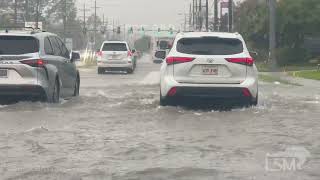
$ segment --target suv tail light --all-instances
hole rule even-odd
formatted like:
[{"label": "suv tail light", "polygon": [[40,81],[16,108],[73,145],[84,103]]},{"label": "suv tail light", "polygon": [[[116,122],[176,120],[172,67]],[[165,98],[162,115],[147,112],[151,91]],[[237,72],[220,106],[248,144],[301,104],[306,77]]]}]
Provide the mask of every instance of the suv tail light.
[{"label": "suv tail light", "polygon": [[185,57],[168,57],[166,58],[166,62],[168,65],[175,64],[184,63],[193,61],[195,58]]},{"label": "suv tail light", "polygon": [[98,51],[96,55],[100,57],[102,57],[103,54],[102,51]]},{"label": "suv tail light", "polygon": [[252,97],[251,93],[250,93],[249,89],[245,88],[243,88],[242,91],[243,96],[248,97]]},{"label": "suv tail light", "polygon": [[171,97],[175,95],[177,93],[177,89],[178,88],[174,87],[170,89],[167,95]]},{"label": "suv tail light", "polygon": [[41,59],[32,59],[28,60],[24,60],[20,61],[23,65],[24,64],[34,67],[44,67],[47,63],[47,62]]},{"label": "suv tail light", "polygon": [[254,59],[250,57],[248,58],[226,58],[227,61],[233,63],[241,64],[249,66],[252,66],[254,62]]},{"label": "suv tail light", "polygon": [[128,51],[127,56],[130,57],[133,55],[131,51]]}]

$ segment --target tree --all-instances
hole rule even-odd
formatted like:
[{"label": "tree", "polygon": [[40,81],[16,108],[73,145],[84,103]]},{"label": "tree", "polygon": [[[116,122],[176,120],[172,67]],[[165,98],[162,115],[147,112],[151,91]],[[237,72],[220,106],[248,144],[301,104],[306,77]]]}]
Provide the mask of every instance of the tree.
[{"label": "tree", "polygon": [[235,12],[235,29],[242,34],[247,41],[249,48],[252,50],[258,51],[262,59],[266,59],[268,55],[268,36],[269,38],[268,30],[269,32],[268,23],[268,7],[266,1],[248,0],[241,3],[236,7]]},{"label": "tree", "polygon": [[[277,5],[277,54],[280,65],[291,63],[303,63],[310,57],[307,50],[304,47],[304,42],[306,37],[320,36],[320,19],[318,18],[320,14],[320,0],[280,0]],[[266,1],[248,0],[242,2],[237,8],[235,13],[237,18],[236,21],[237,28],[249,43],[249,47],[253,47],[263,52],[268,52],[268,33],[269,29],[268,26],[269,22],[268,17],[268,8]]]}]

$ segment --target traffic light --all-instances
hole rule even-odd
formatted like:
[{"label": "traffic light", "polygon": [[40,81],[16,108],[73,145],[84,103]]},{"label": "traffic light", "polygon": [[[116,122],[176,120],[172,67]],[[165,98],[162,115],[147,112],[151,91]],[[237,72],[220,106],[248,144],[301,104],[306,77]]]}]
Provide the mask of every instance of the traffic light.
[{"label": "traffic light", "polygon": [[119,25],[117,28],[117,34],[121,34],[121,27]]},{"label": "traffic light", "polygon": [[158,28],[158,32],[162,31],[160,30],[162,29]]}]

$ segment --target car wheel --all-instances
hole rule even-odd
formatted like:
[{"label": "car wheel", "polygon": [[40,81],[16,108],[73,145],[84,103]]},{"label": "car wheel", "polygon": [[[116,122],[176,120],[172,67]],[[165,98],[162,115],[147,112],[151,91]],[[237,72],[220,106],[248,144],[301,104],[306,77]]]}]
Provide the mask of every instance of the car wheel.
[{"label": "car wheel", "polygon": [[79,78],[78,76],[76,83],[75,84],[74,95],[72,96],[76,97],[79,96],[80,86],[80,85],[79,81],[80,83]]},{"label": "car wheel", "polygon": [[105,72],[104,69],[100,68],[98,68],[98,74],[103,74]]},{"label": "car wheel", "polygon": [[251,103],[252,106],[257,106],[258,104],[258,96],[259,98],[258,92],[256,98],[253,98],[252,102]]},{"label": "car wheel", "polygon": [[49,102],[52,103],[59,103],[60,101],[60,87],[58,79],[55,81],[54,89],[53,87],[53,92],[50,98],[49,97]]},{"label": "car wheel", "polygon": [[128,69],[127,72],[129,74],[131,74],[135,71],[132,69]]},{"label": "car wheel", "polygon": [[172,105],[169,100],[168,98],[162,96],[161,91],[160,93],[160,106],[168,106]]}]

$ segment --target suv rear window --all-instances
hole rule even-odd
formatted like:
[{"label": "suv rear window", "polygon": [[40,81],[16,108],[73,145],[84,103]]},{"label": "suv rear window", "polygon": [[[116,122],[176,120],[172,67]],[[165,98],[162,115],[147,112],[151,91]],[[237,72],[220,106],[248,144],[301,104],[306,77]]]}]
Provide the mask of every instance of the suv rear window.
[{"label": "suv rear window", "polygon": [[157,58],[164,57],[166,56],[166,51],[157,51],[155,54],[156,59]]},{"label": "suv rear window", "polygon": [[103,46],[102,51],[126,51],[128,50],[126,44],[124,43],[105,43]]},{"label": "suv rear window", "polygon": [[0,36],[0,55],[18,55],[30,53],[34,53],[39,51],[39,43],[37,39],[33,37],[23,36]]},{"label": "suv rear window", "polygon": [[168,47],[169,43],[166,41],[160,41],[159,44],[160,49],[168,49]]},{"label": "suv rear window", "polygon": [[189,54],[202,55],[229,55],[238,54],[243,52],[243,46],[242,42],[238,39],[227,38],[207,37],[202,37],[198,38],[184,38],[180,39],[177,43],[177,51],[181,53]]}]

